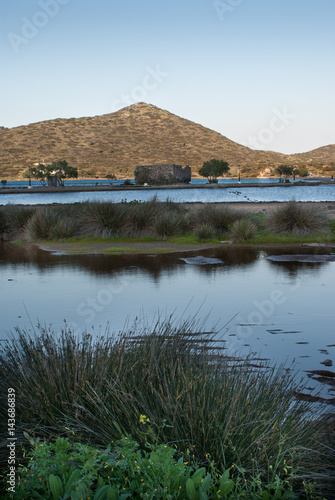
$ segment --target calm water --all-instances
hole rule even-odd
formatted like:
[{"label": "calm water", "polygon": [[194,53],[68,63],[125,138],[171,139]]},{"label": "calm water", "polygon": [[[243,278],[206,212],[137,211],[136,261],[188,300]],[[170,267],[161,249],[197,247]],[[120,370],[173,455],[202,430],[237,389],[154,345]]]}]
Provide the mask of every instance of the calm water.
[{"label": "calm water", "polygon": [[159,201],[165,201],[169,199],[176,202],[254,202],[263,201],[265,202],[276,201],[282,202],[294,199],[297,201],[335,201],[335,184],[312,186],[307,185],[303,186],[296,186],[292,185],[283,187],[253,187],[240,189],[237,183],[236,188],[218,189],[213,188],[205,189],[167,189],[161,190],[149,189],[146,191],[130,191],[126,189],[119,191],[60,193],[41,193],[27,192],[23,194],[4,194],[0,195],[0,205],[5,205],[10,203],[17,204],[33,204],[70,203],[90,201],[98,200],[103,201],[119,202],[123,200],[130,201],[147,201],[156,196]]},{"label": "calm water", "polygon": [[[82,180],[74,179],[70,179],[64,182],[65,186],[84,186],[107,185],[122,185],[124,182],[124,180],[117,180],[95,179],[88,179]],[[276,181],[276,179],[270,178],[255,178],[251,179],[243,179],[243,183],[252,183],[256,182],[261,183],[267,183]],[[21,187],[28,187],[28,180],[24,181],[7,181],[6,187],[10,187],[14,188]],[[237,179],[231,178],[225,178],[221,179],[217,179],[219,184],[225,184],[235,182],[237,183]],[[207,179],[192,179],[191,184],[205,184],[208,182]],[[40,187],[41,185],[40,181],[36,181],[32,180],[30,185]],[[135,183],[134,179],[130,179],[132,183]],[[304,180],[304,182],[309,182],[308,180]]]},{"label": "calm water", "polygon": [[[334,304],[335,262],[313,263],[268,261],[267,256],[285,253],[308,253],[307,249],[288,250],[278,249],[265,250],[234,248],[215,249],[193,253],[156,256],[93,256],[67,256],[53,255],[33,247],[19,247],[7,244],[0,246],[1,296],[1,339],[6,339],[14,326],[31,328],[39,322],[60,329],[66,320],[77,333],[85,329],[105,332],[107,325],[114,331],[120,331],[127,321],[131,324],[136,317],[146,317],[150,323],[161,313],[164,317],[174,311],[176,317],[193,317],[199,310],[199,319],[209,313],[208,328],[216,324],[218,329],[229,323],[224,329],[227,352],[246,354],[253,351],[255,357],[268,358],[273,363],[296,361],[296,368],[301,371],[326,369],[321,363],[330,358],[335,364],[335,315]],[[180,259],[198,255],[222,259],[222,264],[210,266],[192,266]],[[325,394],[333,395],[324,388]]]}]

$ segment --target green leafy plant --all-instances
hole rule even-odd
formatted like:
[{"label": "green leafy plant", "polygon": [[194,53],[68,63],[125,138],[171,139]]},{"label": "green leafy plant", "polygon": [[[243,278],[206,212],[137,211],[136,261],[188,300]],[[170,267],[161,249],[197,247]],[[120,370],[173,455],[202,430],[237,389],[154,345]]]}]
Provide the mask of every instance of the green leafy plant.
[{"label": "green leafy plant", "polygon": [[[186,463],[181,455],[178,459],[176,449],[162,444],[150,445],[145,449],[140,449],[140,445],[129,436],[124,436],[104,450],[64,438],[58,437],[55,442],[42,441],[26,435],[31,445],[31,451],[27,454],[28,463],[20,468],[15,494],[8,493],[5,498],[26,499],[80,499],[107,500],[133,498],[166,499],[188,499],[195,500],[227,498],[232,496],[239,499],[255,498],[262,499],[274,499],[278,498],[297,499],[298,495],[293,492],[292,480],[295,474],[286,471],[281,478],[277,475],[273,481],[262,480],[260,475],[255,476],[246,473],[245,469],[233,465],[230,469],[219,471],[211,463],[206,467]],[[151,423],[147,417],[141,415],[142,423]],[[150,435],[150,427],[143,433]]]}]

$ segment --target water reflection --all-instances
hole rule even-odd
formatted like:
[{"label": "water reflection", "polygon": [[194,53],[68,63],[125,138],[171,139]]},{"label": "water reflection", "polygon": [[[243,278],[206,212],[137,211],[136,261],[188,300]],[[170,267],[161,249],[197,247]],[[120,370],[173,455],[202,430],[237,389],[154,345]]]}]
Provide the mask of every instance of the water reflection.
[{"label": "water reflection", "polygon": [[[121,329],[128,317],[130,323],[141,313],[151,321],[159,310],[163,315],[176,311],[177,315],[195,316],[200,309],[200,316],[209,313],[210,327],[215,323],[219,329],[224,327],[227,351],[235,351],[242,355],[251,351],[276,363],[296,361],[296,366],[301,372],[321,369],[325,361],[335,364],[334,322],[335,318],[333,303],[335,272],[335,263],[277,262],[268,260],[267,256],[297,253],[309,255],[330,253],[321,248],[267,248],[225,247],[193,252],[158,255],[53,255],[32,245],[1,244],[0,248],[1,338],[5,338],[16,325],[22,327],[39,322],[52,323],[56,330],[62,327],[64,318],[80,331],[101,327],[103,332],[109,322],[113,331]],[[208,266],[187,265],[181,258],[198,256],[218,258],[224,263]]]},{"label": "water reflection", "polygon": [[[0,266],[12,264],[34,265],[38,270],[42,271],[59,266],[72,268],[84,269],[96,275],[113,275],[129,269],[140,269],[157,281],[160,276],[172,273],[177,266],[183,268],[188,265],[180,259],[186,253],[176,253],[159,255],[155,254],[145,255],[140,254],[130,255],[95,255],[91,254],[85,255],[56,255],[51,252],[40,250],[35,244],[13,244],[8,243],[0,245]],[[232,249],[226,248],[217,248],[202,250],[200,254],[204,256],[217,258],[223,261],[224,265],[242,268],[249,266],[260,258],[259,250],[240,247]],[[214,275],[223,271],[222,266],[194,266],[194,271],[207,275]],[[194,256],[200,252],[191,251],[186,254]]]}]

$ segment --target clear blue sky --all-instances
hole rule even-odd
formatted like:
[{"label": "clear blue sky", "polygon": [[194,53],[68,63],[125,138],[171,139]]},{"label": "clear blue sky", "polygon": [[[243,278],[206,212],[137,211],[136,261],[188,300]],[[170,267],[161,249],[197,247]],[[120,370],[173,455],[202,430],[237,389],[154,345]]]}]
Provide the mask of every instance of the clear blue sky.
[{"label": "clear blue sky", "polygon": [[0,125],[10,127],[51,119],[99,115],[112,112],[136,101],[145,101],[215,130],[237,142],[258,149],[268,149],[285,153],[303,152],[335,142],[335,101],[334,97],[335,79],[335,0],[194,0],[1,0],[0,11],[1,57],[2,61],[0,111]]}]

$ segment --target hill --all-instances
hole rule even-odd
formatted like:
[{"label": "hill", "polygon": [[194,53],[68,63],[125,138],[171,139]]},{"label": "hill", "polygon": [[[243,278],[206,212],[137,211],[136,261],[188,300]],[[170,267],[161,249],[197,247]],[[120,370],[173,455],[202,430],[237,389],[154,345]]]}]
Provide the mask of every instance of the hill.
[{"label": "hill", "polygon": [[20,178],[27,168],[37,162],[51,162],[55,160],[66,159],[70,165],[78,168],[80,177],[98,176],[103,177],[109,174],[114,174],[119,178],[133,177],[135,166],[143,164],[173,163],[190,166],[194,175],[205,161],[215,157],[228,161],[233,173],[237,173],[237,166],[241,165],[243,175],[268,175],[269,167],[290,161],[298,163],[307,161],[303,155],[311,156],[316,161],[333,161],[335,157],[335,146],[328,146],[309,153],[287,156],[279,153],[254,150],[236,143],[218,133],[191,121],[184,119],[150,104],[138,103],[113,113],[94,117],[50,120],[9,129],[0,126],[0,178]]}]

